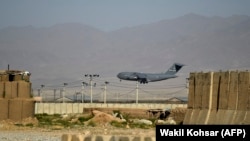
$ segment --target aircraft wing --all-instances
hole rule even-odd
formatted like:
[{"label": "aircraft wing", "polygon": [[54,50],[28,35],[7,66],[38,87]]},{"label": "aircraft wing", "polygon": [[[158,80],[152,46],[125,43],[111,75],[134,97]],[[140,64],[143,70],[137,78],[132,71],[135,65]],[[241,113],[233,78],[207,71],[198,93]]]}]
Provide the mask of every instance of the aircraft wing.
[{"label": "aircraft wing", "polygon": [[136,76],[138,81],[141,83],[148,83],[147,76],[146,74],[142,73],[135,73],[134,75]]}]

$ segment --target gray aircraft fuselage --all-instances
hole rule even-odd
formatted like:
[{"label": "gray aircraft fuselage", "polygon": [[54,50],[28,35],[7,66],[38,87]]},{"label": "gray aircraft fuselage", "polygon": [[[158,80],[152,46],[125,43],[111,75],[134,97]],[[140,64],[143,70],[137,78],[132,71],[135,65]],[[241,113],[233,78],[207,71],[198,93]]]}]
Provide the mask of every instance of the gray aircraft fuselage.
[{"label": "gray aircraft fuselage", "polygon": [[174,78],[178,77],[175,75],[184,65],[182,64],[175,63],[164,73],[149,73],[133,72],[121,72],[117,74],[117,77],[121,80],[137,81],[141,83],[146,83],[151,82],[160,81],[168,79]]},{"label": "gray aircraft fuselage", "polygon": [[119,78],[123,80],[138,81],[140,79],[139,77],[142,76],[141,79],[145,79],[148,82],[152,82],[164,80],[177,77],[176,75],[172,75],[164,74],[164,73],[162,74],[158,73],[160,74],[156,73],[158,74],[149,73],[145,73],[131,72],[121,72],[116,76]]}]

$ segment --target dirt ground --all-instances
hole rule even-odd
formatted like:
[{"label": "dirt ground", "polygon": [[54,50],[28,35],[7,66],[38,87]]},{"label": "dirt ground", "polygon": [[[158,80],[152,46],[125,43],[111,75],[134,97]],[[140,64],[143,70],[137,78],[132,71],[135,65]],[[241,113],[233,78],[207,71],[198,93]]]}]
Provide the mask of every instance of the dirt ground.
[{"label": "dirt ground", "polygon": [[7,123],[9,124],[4,124],[0,123],[0,132],[10,132],[8,133],[14,132],[18,132],[20,131],[24,133],[25,132],[32,132],[47,133],[52,134],[50,133],[58,134],[62,134],[67,133],[72,134],[72,133],[76,134],[80,133],[81,134],[102,135],[143,135],[148,136],[155,135],[155,128],[146,129],[134,128],[122,128],[114,127],[110,125],[94,126],[96,127],[85,126],[82,128],[64,128],[54,127],[48,128],[30,127],[21,127]]},{"label": "dirt ground", "polygon": [[[0,121],[0,134],[4,139],[4,136],[12,137],[16,136],[16,138],[28,138],[23,136],[30,136],[29,138],[31,138],[35,135],[43,136],[40,140],[44,140],[44,137],[47,137],[60,139],[63,134],[74,134],[97,135],[119,135],[142,136],[146,136],[155,137],[155,127],[150,128],[146,129],[138,128],[132,128],[128,126],[124,128],[115,127],[110,125],[110,121],[114,120],[114,118],[111,111],[118,111],[124,114],[131,115],[135,115],[129,117],[134,118],[136,113],[140,120],[142,118],[147,118],[151,115],[144,110],[114,109],[86,109],[85,114],[87,111],[95,114],[95,116],[89,120],[94,120],[95,123],[99,123],[94,127],[88,126],[77,126],[77,124],[75,128],[70,128],[59,126],[53,126],[46,128],[42,128],[38,126],[39,122],[36,118],[27,118],[22,121],[16,122],[8,120],[4,120]],[[170,116],[179,123],[183,120],[185,115],[186,109],[184,108],[177,108],[172,110]],[[156,117],[160,115],[154,115]],[[30,123],[33,126],[29,126]],[[0,137],[0,141],[2,141],[1,139]]]},{"label": "dirt ground", "polygon": [[[119,128],[112,126],[108,124],[104,124],[93,127],[87,126],[85,126],[81,128],[77,127],[78,128],[65,128],[53,126],[49,128],[30,127],[24,126],[18,126],[14,123],[10,121],[4,121],[0,122],[0,141],[53,141],[61,141],[61,138],[63,134],[71,134],[92,135],[115,135],[124,136],[128,135],[131,136],[138,136],[155,137],[155,128],[146,129],[134,128]],[[31,119],[29,120],[33,122],[35,121]]]}]

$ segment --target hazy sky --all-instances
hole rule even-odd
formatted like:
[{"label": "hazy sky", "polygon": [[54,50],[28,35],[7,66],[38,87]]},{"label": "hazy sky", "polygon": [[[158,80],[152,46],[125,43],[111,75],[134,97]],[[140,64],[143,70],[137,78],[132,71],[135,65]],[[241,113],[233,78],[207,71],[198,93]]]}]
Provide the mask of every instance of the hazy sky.
[{"label": "hazy sky", "polygon": [[250,0],[0,0],[0,29],[10,26],[24,26],[31,25],[35,27],[48,27],[56,24],[74,22],[86,24],[106,31],[111,30],[118,29],[122,27],[127,27],[155,22],[166,19],[170,19],[185,15],[185,14],[192,13],[208,16],[218,16],[227,17],[233,15],[250,15]]}]

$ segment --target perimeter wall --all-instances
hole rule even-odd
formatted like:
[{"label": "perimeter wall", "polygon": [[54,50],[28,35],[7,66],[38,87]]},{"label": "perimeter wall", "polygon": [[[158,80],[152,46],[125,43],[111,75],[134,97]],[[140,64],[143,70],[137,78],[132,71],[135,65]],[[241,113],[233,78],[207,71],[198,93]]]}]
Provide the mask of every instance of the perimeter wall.
[{"label": "perimeter wall", "polygon": [[248,71],[227,71],[225,72],[209,72],[205,73],[201,72],[197,73],[190,73],[189,82],[189,94],[188,99],[187,112],[184,119],[183,124],[250,124],[250,75]]},{"label": "perimeter wall", "polygon": [[144,110],[153,109],[172,109],[177,107],[181,107],[186,108],[187,106],[187,104],[164,104],[146,103],[137,104],[135,103],[124,104],[118,103],[108,103],[104,104],[98,103],[35,103],[35,114],[40,114],[44,113],[51,114],[62,114],[79,113],[83,113],[84,111],[84,109],[93,108],[122,108],[141,109],[146,109]]}]

